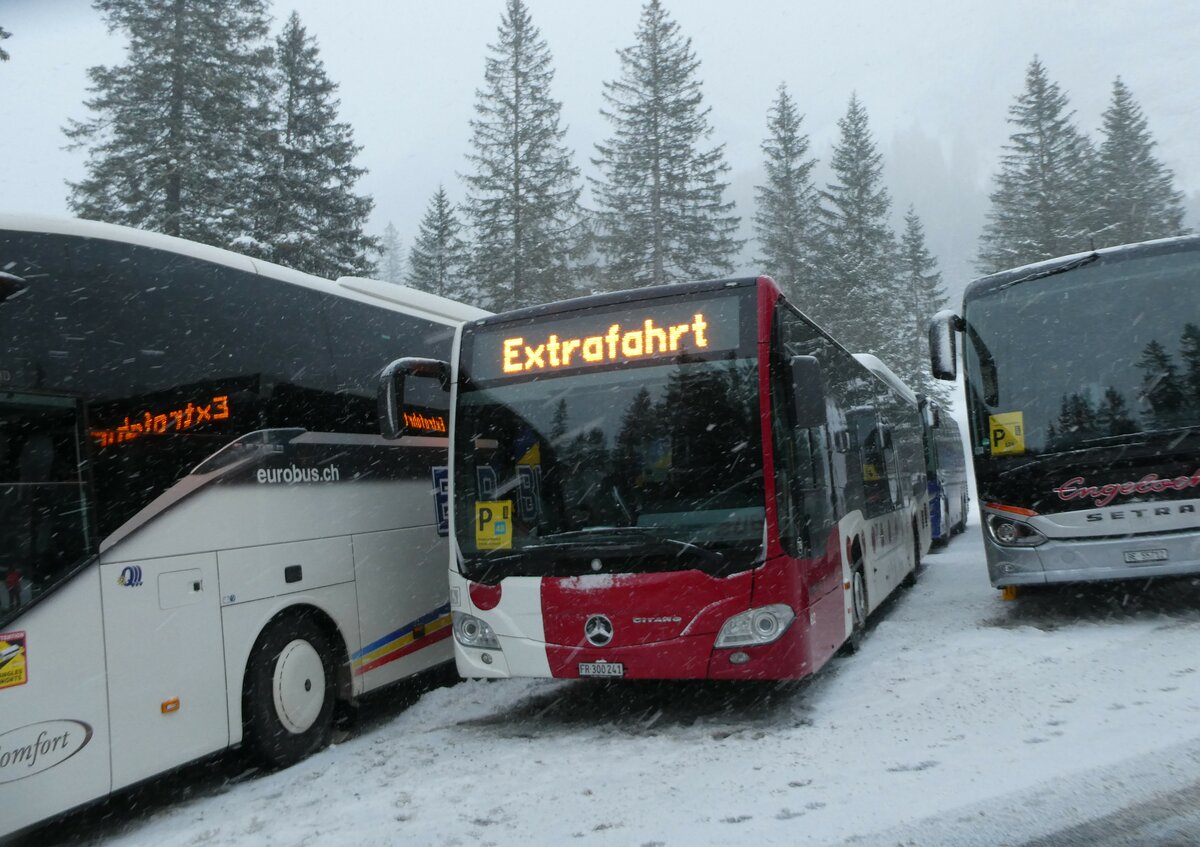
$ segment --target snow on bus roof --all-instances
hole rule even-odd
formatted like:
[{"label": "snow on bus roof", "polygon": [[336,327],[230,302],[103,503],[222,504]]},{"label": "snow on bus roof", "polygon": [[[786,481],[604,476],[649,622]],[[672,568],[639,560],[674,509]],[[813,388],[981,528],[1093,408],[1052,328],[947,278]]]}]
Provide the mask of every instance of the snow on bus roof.
[{"label": "snow on bus roof", "polygon": [[463,322],[485,316],[488,312],[458,302],[404,286],[372,280],[344,277],[337,282],[227,250],[176,237],[114,224],[75,218],[0,213],[0,230],[45,233],[119,242],[172,253],[266,277],[345,298],[363,301],[386,301],[443,321]]},{"label": "snow on bus roof", "polygon": [[1145,251],[1154,252],[1178,247],[1200,245],[1200,235],[1180,235],[1163,238],[1111,246],[1045,259],[1019,266],[1002,270],[976,278],[969,283],[964,294],[966,300],[991,290],[994,286],[1027,276],[1035,275],[1048,270],[1078,262],[1094,255],[1103,258],[1119,257],[1123,254],[1134,254]]},{"label": "snow on bus roof", "polygon": [[898,392],[907,400],[914,405],[918,403],[916,395],[909,386],[905,383],[885,364],[878,358],[872,354],[866,353],[853,353],[852,355],[858,362],[871,371]]}]

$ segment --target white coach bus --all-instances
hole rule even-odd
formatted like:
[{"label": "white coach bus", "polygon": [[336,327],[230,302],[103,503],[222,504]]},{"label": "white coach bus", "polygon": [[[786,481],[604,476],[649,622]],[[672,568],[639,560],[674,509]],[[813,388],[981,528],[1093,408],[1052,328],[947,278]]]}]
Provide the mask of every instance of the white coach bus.
[{"label": "white coach bus", "polygon": [[348,278],[336,283],[186,241],[93,222],[0,216],[0,750],[0,836],[233,744],[278,767],[296,761],[328,742],[336,701],[354,697],[452,658],[446,576],[445,412],[432,405],[418,416],[428,433],[388,442],[379,436],[376,393],[379,371],[397,354],[449,358],[461,322],[484,315],[479,310],[396,285]]}]

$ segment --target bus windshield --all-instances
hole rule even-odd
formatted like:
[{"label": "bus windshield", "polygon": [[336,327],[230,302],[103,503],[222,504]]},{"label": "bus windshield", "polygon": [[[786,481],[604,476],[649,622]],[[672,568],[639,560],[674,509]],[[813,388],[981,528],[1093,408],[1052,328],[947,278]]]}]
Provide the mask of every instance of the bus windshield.
[{"label": "bus windshield", "polygon": [[457,535],[467,578],[489,581],[515,575],[564,576],[597,572],[635,572],[694,569],[717,574],[750,568],[762,553],[764,501],[756,360],[731,353],[725,358],[583,373],[463,390],[458,405],[455,482]]},{"label": "bus windshield", "polygon": [[[1125,260],[1120,254],[1065,273],[1000,287],[966,303],[966,369],[977,455],[1059,453],[1135,440],[1151,432],[1184,433],[1200,424],[1200,251],[1191,250]],[[992,433],[1002,431],[1012,436],[1010,444],[991,444]],[[1136,309],[1130,310],[1130,292],[1137,290]]]}]

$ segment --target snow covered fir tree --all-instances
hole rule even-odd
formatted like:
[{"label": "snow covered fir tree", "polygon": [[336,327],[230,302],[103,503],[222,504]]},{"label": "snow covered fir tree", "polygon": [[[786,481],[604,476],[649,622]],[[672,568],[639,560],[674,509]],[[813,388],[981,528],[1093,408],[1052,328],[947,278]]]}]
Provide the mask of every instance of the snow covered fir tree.
[{"label": "snow covered fir tree", "polygon": [[903,304],[896,313],[909,315],[908,327],[897,324],[897,350],[890,365],[915,392],[935,400],[942,408],[949,409],[952,397],[950,383],[933,378],[930,368],[928,329],[934,314],[948,306],[949,299],[935,258],[927,248],[923,223],[910,205],[905,217],[905,226],[899,243],[897,276],[898,284],[897,294]]},{"label": "snow covered fir tree", "polygon": [[110,29],[128,37],[125,63],[90,68],[89,119],[71,121],[65,131],[73,146],[87,149],[86,176],[70,186],[69,207],[78,216],[156,231],[238,251],[326,277],[372,274],[377,241],[362,231],[374,201],[353,191],[363,171],[353,163],[358,152],[349,125],[337,120],[336,86],[326,75],[315,43],[293,13],[273,44],[270,39],[267,0],[95,0]]},{"label": "snow covered fir tree", "polygon": [[731,274],[741,242],[735,237],[740,221],[726,199],[724,145],[705,146],[712,133],[697,73],[700,63],[686,38],[658,0],[649,0],[643,8],[635,44],[619,52],[621,72],[617,80],[604,82],[604,114],[613,126],[613,136],[598,145],[594,162],[602,174],[591,182],[597,208],[597,249],[603,260],[603,286],[613,290]]},{"label": "snow covered fir tree", "polygon": [[354,144],[351,126],[338,120],[337,87],[326,74],[317,43],[293,11],[276,40],[274,61],[270,74],[271,131],[263,134],[264,142],[256,154],[261,170],[254,193],[255,211],[251,235],[234,242],[247,253],[290,267],[332,279],[342,276],[369,276],[376,270],[372,257],[378,250],[378,240],[365,234],[364,228],[374,204],[370,197],[354,193],[355,184],[365,171],[354,163],[360,148]]},{"label": "snow covered fir tree", "polygon": [[812,176],[817,159],[809,157],[810,138],[800,130],[803,119],[785,85],[781,84],[768,115],[768,136],[763,143],[765,183],[756,187],[756,208],[753,219],[759,250],[757,265],[768,270],[792,300],[803,303],[817,296],[818,274],[823,247],[819,197]]},{"label": "snow covered fir tree", "polygon": [[[0,41],[3,41],[11,37],[11,33],[7,31],[2,27],[0,27]],[[9,53],[4,49],[0,47],[0,61],[8,61],[10,57]]]},{"label": "snow covered fir tree", "polygon": [[563,141],[566,130],[560,120],[561,104],[550,95],[554,76],[551,53],[522,0],[507,0],[495,43],[488,46],[483,89],[477,90],[469,161],[473,172],[466,176],[468,192],[465,207],[472,234],[472,275],[479,288],[482,304],[496,311],[566,298],[576,293],[575,274],[586,243],[578,201],[581,190],[579,171]]},{"label": "snow covered fir tree", "polygon": [[409,267],[405,281],[410,287],[469,303],[477,303],[484,299],[469,274],[470,258],[469,248],[460,235],[462,226],[443,187],[440,186],[430,201],[409,255]]},{"label": "snow covered fir tree", "polygon": [[1090,194],[1089,168],[1093,153],[1089,140],[1076,128],[1066,94],[1049,79],[1044,65],[1035,57],[1027,69],[1025,87],[1009,110],[1009,123],[1015,127],[1004,149],[991,198],[991,207],[981,239],[977,265],[980,271],[986,273],[1087,249],[1095,216]]},{"label": "snow covered fir tree", "polygon": [[845,115],[838,122],[839,138],[833,150],[830,164],[834,179],[821,193],[826,252],[819,271],[820,285],[806,304],[813,318],[852,351],[873,353],[890,365],[904,357],[909,321],[895,321],[897,314],[904,314],[903,304],[910,300],[899,295],[897,280],[897,252],[895,238],[888,221],[891,208],[890,194],[882,182],[883,159],[870,132],[867,111],[856,95],[852,95]]},{"label": "snow covered fir tree", "polygon": [[389,220],[380,239],[380,256],[377,268],[377,275],[379,279],[396,284],[403,283],[406,273],[406,264],[402,240],[396,227]]},{"label": "snow covered fir tree", "polygon": [[1097,216],[1094,226],[1094,243],[1096,247],[1128,243],[1180,234],[1185,231],[1183,193],[1175,188],[1173,174],[1154,155],[1155,142],[1149,132],[1147,119],[1127,86],[1118,77],[1113,83],[1111,103],[1102,116],[1101,141],[1097,152],[1092,178]]},{"label": "snow covered fir tree", "polygon": [[66,133],[73,146],[87,147],[86,176],[70,185],[69,207],[78,216],[161,232],[219,246],[231,247],[253,229],[246,213],[256,192],[257,168],[267,129],[270,54],[267,0],[95,0],[111,32],[119,31],[129,39],[124,64],[89,68],[89,119],[69,122]]}]

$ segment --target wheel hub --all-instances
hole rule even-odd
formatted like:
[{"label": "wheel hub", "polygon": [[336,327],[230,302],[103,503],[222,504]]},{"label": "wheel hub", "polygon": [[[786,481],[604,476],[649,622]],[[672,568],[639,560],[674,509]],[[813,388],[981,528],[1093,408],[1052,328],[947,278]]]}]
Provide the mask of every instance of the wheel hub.
[{"label": "wheel hub", "polygon": [[319,654],[308,641],[297,639],[287,644],[280,653],[275,665],[272,683],[273,700],[276,712],[281,724],[291,733],[298,734],[305,732],[314,724],[323,709],[326,689],[324,668]]}]

